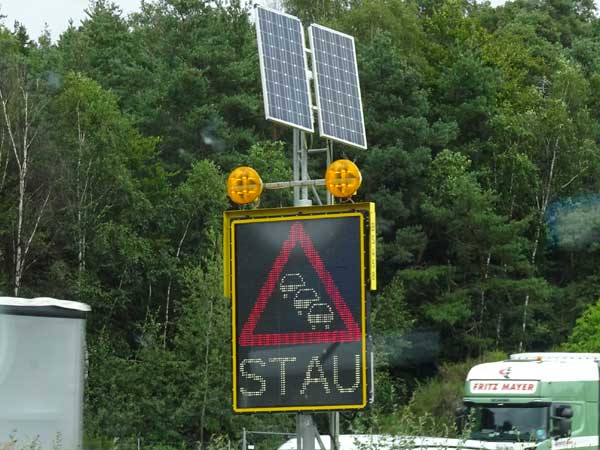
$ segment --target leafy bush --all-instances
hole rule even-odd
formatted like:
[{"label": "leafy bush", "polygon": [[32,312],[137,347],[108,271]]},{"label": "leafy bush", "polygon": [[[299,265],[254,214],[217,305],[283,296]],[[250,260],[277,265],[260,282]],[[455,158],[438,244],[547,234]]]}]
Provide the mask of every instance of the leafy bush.
[{"label": "leafy bush", "polygon": [[576,324],[566,345],[565,346],[567,351],[580,352],[600,352],[600,300],[587,308],[579,319],[577,319]]},{"label": "leafy bush", "polygon": [[381,422],[382,432],[398,435],[450,437],[456,436],[455,417],[454,412],[462,403],[465,380],[470,368],[479,363],[494,361],[505,359],[507,355],[502,352],[490,352],[476,359],[469,359],[464,362],[443,364],[440,368],[438,376],[422,384],[415,390],[409,403],[401,407],[384,421],[386,423]]}]

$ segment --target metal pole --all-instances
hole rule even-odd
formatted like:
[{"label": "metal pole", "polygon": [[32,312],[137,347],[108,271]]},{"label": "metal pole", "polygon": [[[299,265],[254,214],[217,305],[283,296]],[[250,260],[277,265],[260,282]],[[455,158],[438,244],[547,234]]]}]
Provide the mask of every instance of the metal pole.
[{"label": "metal pole", "polygon": [[336,412],[329,412],[329,427],[331,442],[331,450],[339,450],[339,439],[340,423],[340,419],[339,412],[335,411]]},{"label": "metal pole", "polygon": [[[296,413],[296,430],[297,450],[315,450],[315,438],[318,437],[320,447],[324,448],[322,442],[318,436],[318,431],[315,425],[311,414],[303,413]],[[304,132],[294,129],[293,141],[294,149],[293,172],[295,182],[300,181],[306,182],[309,180],[308,169],[308,151],[306,143],[306,136]],[[310,206],[312,203],[308,195],[308,183],[300,187],[294,185],[294,206]]]},{"label": "metal pole", "polygon": [[[309,179],[308,172],[308,152],[306,144],[306,137],[304,131],[301,134],[301,179],[304,181]],[[301,200],[307,204],[305,205],[310,205],[310,200],[308,196],[308,186],[300,188],[302,192],[301,196]]]},{"label": "metal pole", "polygon": [[263,188],[272,190],[292,187],[311,186],[313,187],[316,186],[325,186],[325,179],[311,179],[307,180],[289,181],[276,182],[272,182],[264,183]]},{"label": "metal pole", "polygon": [[[329,167],[333,160],[333,144],[331,141],[327,141],[326,154],[326,161],[327,167]],[[326,191],[326,205],[330,205],[334,204],[334,199],[332,194],[327,190]]]},{"label": "metal pole", "polygon": [[242,443],[242,450],[247,450],[247,444],[246,433],[246,429],[244,426],[243,430]]},{"label": "metal pole", "polygon": [[297,442],[296,447],[297,450],[302,450],[302,428],[300,420],[301,413],[297,413],[296,416],[296,438]]},{"label": "metal pole", "polygon": [[[308,171],[308,152],[306,145],[305,133],[294,129],[295,137],[298,132],[298,142],[294,141],[294,145],[298,150],[297,154],[299,166],[299,173],[294,173],[295,181],[299,181],[308,182],[309,178]],[[294,206],[309,206],[313,203],[308,196],[308,185],[300,187],[299,192],[299,199],[294,198]]]},{"label": "metal pole", "polygon": [[[300,181],[300,130],[294,128],[293,131],[293,181]],[[299,206],[300,192],[300,186],[294,186],[293,190],[293,194],[294,206]]]},{"label": "metal pole", "polygon": [[297,440],[299,443],[298,450],[315,450],[315,433],[316,429],[313,423],[311,414],[301,413],[297,413]]},{"label": "metal pole", "polygon": [[[303,167],[301,167],[301,161],[300,157],[301,153],[301,139],[300,130],[294,128],[293,133],[293,144],[294,150],[293,169],[294,183],[302,180],[300,173],[300,169],[302,168],[302,173],[304,173]],[[304,445],[305,435],[307,431],[304,426],[303,413],[296,413],[296,439],[297,443],[296,446],[297,450],[301,450],[305,449]],[[294,186],[294,206],[301,206],[302,204],[300,197],[300,186]]]},{"label": "metal pole", "polygon": [[[339,412],[335,411],[329,413],[329,425],[330,429],[331,449],[334,450],[339,450],[340,419]],[[326,159],[327,167],[329,167],[333,160],[333,141],[327,141],[326,150]],[[326,199],[327,205],[334,205],[334,197],[327,189],[326,194]]]}]

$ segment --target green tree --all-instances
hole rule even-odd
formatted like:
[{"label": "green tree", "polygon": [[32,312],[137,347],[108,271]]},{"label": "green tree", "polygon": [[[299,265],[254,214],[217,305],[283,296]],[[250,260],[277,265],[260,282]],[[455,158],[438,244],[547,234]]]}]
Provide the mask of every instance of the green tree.
[{"label": "green tree", "polygon": [[595,304],[591,304],[578,319],[566,344],[567,351],[582,352],[596,352],[600,351],[600,333],[597,332],[600,328],[600,302],[596,302]]},{"label": "green tree", "polygon": [[0,184],[0,188],[8,195],[6,212],[3,218],[4,224],[0,229],[5,231],[1,244],[4,249],[2,253],[5,257],[5,266],[10,276],[10,283],[12,294],[18,297],[24,282],[24,278],[36,247],[40,248],[45,246],[40,239],[39,226],[45,215],[52,188],[49,182],[35,184],[34,179],[52,179],[51,168],[47,163],[48,154],[44,152],[43,137],[45,133],[44,110],[48,101],[46,86],[30,69],[26,56],[29,43],[19,28],[15,36],[10,36],[0,30],[0,49],[2,57],[0,64],[0,146],[0,162],[4,163]]},{"label": "green tree", "polygon": [[[465,333],[458,339],[463,347],[457,351],[475,355],[498,346],[503,334],[502,314],[506,314],[504,308],[498,307],[501,300],[505,301],[521,290],[529,291],[527,277],[532,273],[525,254],[527,241],[524,236],[528,222],[513,221],[496,212],[497,198],[493,192],[482,188],[470,168],[471,161],[463,155],[445,150],[440,153],[432,163],[429,179],[431,184],[429,193],[422,206],[427,236],[428,267],[417,269],[405,269],[399,273],[404,282],[411,305],[417,305],[420,316],[444,330],[445,342],[456,349],[458,342],[451,342],[459,329]],[[537,292],[541,296],[545,295],[543,289]],[[490,327],[489,322],[496,323],[497,327]]]},{"label": "green tree", "polygon": [[185,181],[176,188],[171,198],[165,199],[164,209],[169,212],[161,218],[164,226],[160,234],[171,239],[168,251],[169,258],[162,262],[168,264],[168,278],[164,308],[165,314],[163,338],[163,346],[166,346],[168,329],[170,324],[171,302],[173,291],[182,281],[180,273],[184,267],[197,267],[206,253],[211,251],[216,244],[217,232],[220,227],[221,212],[226,208],[226,197],[224,186],[224,179],[219,170],[212,161],[202,160],[193,165]]}]

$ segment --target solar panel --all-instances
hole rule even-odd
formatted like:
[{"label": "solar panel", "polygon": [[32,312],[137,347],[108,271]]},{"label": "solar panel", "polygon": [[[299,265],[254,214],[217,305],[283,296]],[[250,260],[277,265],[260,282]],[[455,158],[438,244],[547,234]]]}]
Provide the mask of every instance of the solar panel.
[{"label": "solar panel", "polygon": [[263,7],[257,6],[257,17],[256,24],[265,111],[266,118],[310,132],[314,131],[313,119],[304,42],[304,33],[300,20],[295,17]]},{"label": "solar panel", "polygon": [[313,73],[316,90],[316,97],[319,114],[319,128],[321,136],[362,148],[367,147],[354,42],[353,37],[322,26],[313,24],[309,29],[309,38],[312,51]]}]

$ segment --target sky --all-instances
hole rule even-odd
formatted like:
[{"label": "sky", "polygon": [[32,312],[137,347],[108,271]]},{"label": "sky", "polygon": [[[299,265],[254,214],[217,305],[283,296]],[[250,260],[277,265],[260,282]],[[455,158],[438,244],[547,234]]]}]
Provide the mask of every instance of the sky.
[{"label": "sky", "polygon": [[[0,0],[0,15],[8,16],[2,21],[4,25],[11,29],[15,20],[25,25],[31,39],[37,39],[41,34],[47,22],[53,42],[57,40],[60,35],[68,26],[69,19],[73,20],[75,27],[85,18],[85,10],[89,4],[89,0]],[[140,0],[113,0],[122,10],[125,16],[139,9]],[[491,0],[492,5],[502,4],[504,0]],[[262,3],[269,3],[268,0],[258,0]]]},{"label": "sky", "polygon": [[[53,40],[56,41],[61,33],[67,28],[69,19],[73,19],[75,27],[85,18],[85,10],[89,4],[89,0],[0,0],[0,15],[8,16],[3,21],[4,25],[11,29],[15,20],[24,24],[31,39],[36,39],[40,36],[44,28],[45,23],[47,23]],[[119,5],[125,15],[139,9],[140,0],[118,0],[113,2]]]}]

